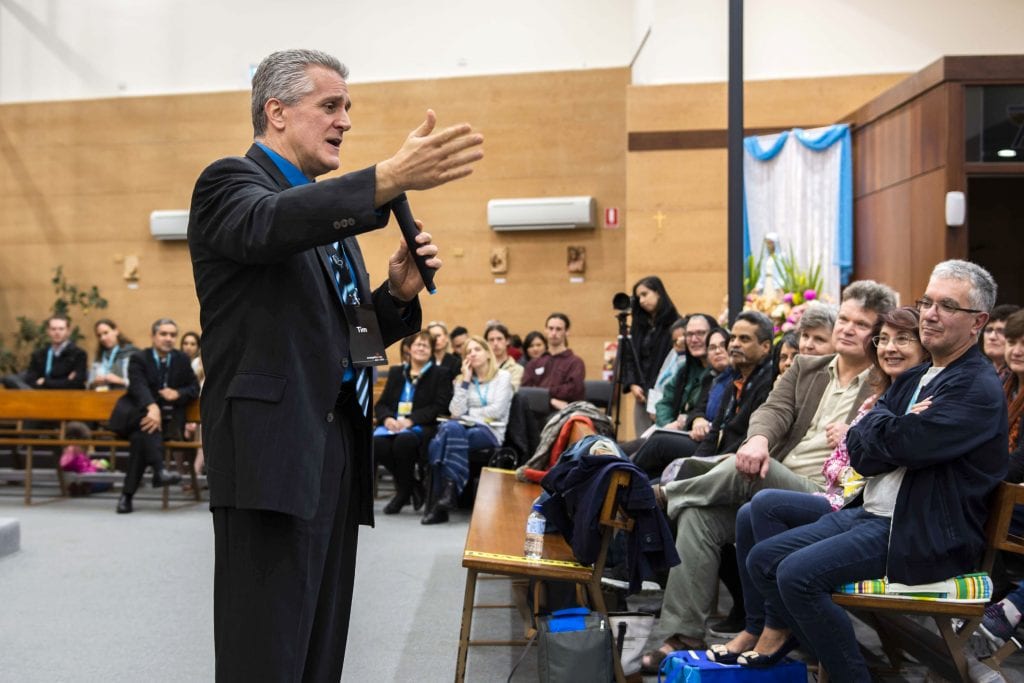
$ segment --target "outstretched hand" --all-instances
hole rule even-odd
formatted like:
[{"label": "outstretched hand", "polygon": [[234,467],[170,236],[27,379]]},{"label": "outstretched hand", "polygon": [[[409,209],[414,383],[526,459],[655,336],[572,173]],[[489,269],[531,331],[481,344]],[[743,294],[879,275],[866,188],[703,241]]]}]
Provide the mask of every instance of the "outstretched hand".
[{"label": "outstretched hand", "polygon": [[380,206],[407,190],[426,190],[468,176],[473,170],[473,165],[484,156],[480,146],[483,142],[483,135],[473,132],[471,125],[467,123],[453,125],[435,133],[436,115],[432,110],[427,110],[424,121],[409,134],[399,150],[389,159],[379,162],[376,167],[376,182],[375,205]]}]

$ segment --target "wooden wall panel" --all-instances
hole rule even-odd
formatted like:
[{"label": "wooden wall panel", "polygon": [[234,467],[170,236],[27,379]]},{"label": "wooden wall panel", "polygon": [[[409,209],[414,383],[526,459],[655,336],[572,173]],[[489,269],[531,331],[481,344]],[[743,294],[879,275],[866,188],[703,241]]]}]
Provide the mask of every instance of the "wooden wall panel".
[{"label": "wooden wall panel", "polygon": [[[486,320],[498,317],[519,333],[542,326],[547,312],[564,309],[573,319],[572,344],[586,360],[592,376],[598,376],[603,342],[616,336],[609,299],[624,283],[624,229],[521,234],[495,233],[485,224],[488,198],[590,194],[603,206],[625,207],[625,91],[629,77],[627,68],[585,71],[351,85],[353,130],[344,138],[342,172],[362,168],[394,153],[430,106],[436,109],[442,126],[468,119],[487,136],[486,158],[472,177],[443,189],[410,195],[415,213],[437,237],[447,264],[438,277],[439,295],[424,298],[425,316],[481,330]],[[0,106],[0,273],[0,333],[7,338],[19,314],[41,317],[52,300],[49,280],[53,267],[62,263],[70,279],[81,285],[97,284],[111,305],[103,314],[116,318],[129,335],[147,342],[149,322],[157,316],[171,315],[185,328],[198,327],[198,311],[185,242],[160,243],[148,236],[150,210],[187,208],[196,176],[208,163],[222,156],[244,153],[251,140],[248,92]],[[387,257],[400,241],[398,231],[391,227],[361,239],[374,280],[382,281]],[[570,284],[565,262],[567,245],[586,245],[589,261],[583,284]],[[508,245],[511,265],[506,285],[496,285],[489,271],[490,249]],[[128,289],[121,276],[125,254],[140,257],[139,289]]]}]

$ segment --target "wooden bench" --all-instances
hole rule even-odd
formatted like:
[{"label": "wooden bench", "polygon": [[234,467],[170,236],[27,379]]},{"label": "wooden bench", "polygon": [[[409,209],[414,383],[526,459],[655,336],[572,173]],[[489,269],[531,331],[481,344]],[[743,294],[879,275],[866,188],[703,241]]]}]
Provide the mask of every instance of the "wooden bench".
[{"label": "wooden bench", "polygon": [[[911,654],[933,671],[949,680],[970,681],[964,648],[969,638],[981,622],[986,604],[892,598],[837,593],[833,595],[833,602],[844,607],[877,631],[884,651],[894,669],[898,671],[901,667],[903,651]],[[1024,553],[1024,538],[1012,536],[1009,532],[1014,506],[1024,503],[1024,486],[1004,483],[995,491],[986,530],[986,550],[979,571],[991,572],[997,551]],[[1010,643],[989,660],[981,660],[998,670],[1003,659],[1016,648]],[[938,635],[914,620],[910,616],[930,617],[939,631]],[[822,671],[818,681],[828,681],[827,672]],[[952,619],[962,620],[962,625],[955,630]]]},{"label": "wooden bench", "polygon": [[[525,641],[470,640],[474,609],[491,606],[475,604],[478,574],[489,574],[573,582],[585,588],[592,608],[608,618],[601,588],[601,577],[610,540],[615,529],[632,529],[632,520],[621,517],[617,508],[618,489],[629,485],[629,475],[624,472],[613,473],[602,508],[600,520],[603,528],[602,546],[594,566],[581,565],[577,562],[571,549],[560,534],[546,534],[542,560],[529,560],[524,557],[525,527],[533,502],[542,490],[537,484],[518,482],[513,471],[484,468],[481,474],[477,496],[467,536],[462,563],[467,571],[455,682],[461,683],[465,676],[468,648],[472,646],[525,644]],[[624,678],[618,653],[613,651],[616,681],[623,683]],[[572,436],[574,441],[591,432],[586,426],[579,426]]]},{"label": "wooden bench", "polygon": [[[23,478],[25,505],[31,504],[34,472],[33,453],[39,448],[58,452],[68,445],[77,445],[88,449],[109,451],[112,470],[116,470],[116,451],[128,449],[130,443],[105,430],[95,431],[90,439],[67,438],[66,432],[67,422],[106,423],[122,391],[50,390],[24,391],[0,390],[0,421],[13,422],[13,426],[0,429],[0,446],[25,449],[24,469],[6,470],[0,473],[0,479]],[[123,476],[116,474],[76,475],[62,472],[58,455],[54,460],[54,472],[62,498],[68,494],[69,480],[86,481],[120,481]],[[202,444],[197,441],[165,441],[165,460],[173,451],[198,449]],[[25,421],[56,422],[58,427],[52,429],[24,429]],[[198,401],[192,401],[186,407],[186,421],[199,422]],[[191,469],[192,495],[197,502],[201,500],[199,477]],[[163,487],[163,508],[169,508],[169,487]]]}]

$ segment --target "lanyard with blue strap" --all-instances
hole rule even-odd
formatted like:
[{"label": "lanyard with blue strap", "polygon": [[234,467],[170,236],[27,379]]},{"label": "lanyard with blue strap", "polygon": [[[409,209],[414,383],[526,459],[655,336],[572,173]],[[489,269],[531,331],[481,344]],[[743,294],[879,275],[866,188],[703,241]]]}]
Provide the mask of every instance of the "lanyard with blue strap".
[{"label": "lanyard with blue strap", "polygon": [[158,380],[161,388],[168,388],[169,368],[171,359],[171,355],[169,352],[162,362],[155,348],[151,350],[154,360],[158,370]]},{"label": "lanyard with blue strap", "polygon": [[487,407],[487,397],[489,393],[489,383],[484,383],[484,392],[481,391],[481,384],[475,375],[472,379],[477,394],[481,402],[482,407]]},{"label": "lanyard with blue strap", "polygon": [[45,377],[48,379],[51,375],[54,356],[54,350],[52,346],[47,349],[47,356],[45,370]]},{"label": "lanyard with blue strap", "polygon": [[104,354],[101,358],[101,363],[104,375],[109,374],[113,366],[114,361],[119,351],[119,344],[114,347]]}]

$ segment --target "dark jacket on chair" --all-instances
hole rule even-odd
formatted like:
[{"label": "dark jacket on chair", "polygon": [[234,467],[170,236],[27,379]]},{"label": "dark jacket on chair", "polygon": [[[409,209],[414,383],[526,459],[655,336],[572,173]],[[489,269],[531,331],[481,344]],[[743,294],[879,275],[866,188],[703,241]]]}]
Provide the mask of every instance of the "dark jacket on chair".
[{"label": "dark jacket on chair", "polygon": [[[665,515],[657,505],[647,475],[630,460],[613,456],[583,454],[576,457],[566,457],[569,451],[545,476],[540,485],[552,496],[543,504],[544,516],[564,534],[580,564],[591,564],[597,559],[601,538],[600,516],[611,474],[618,469],[628,470],[631,476],[629,488],[621,494],[619,501],[626,514],[634,520],[634,527],[627,538],[627,561],[631,592],[639,591],[645,578],[650,578],[680,562],[672,532]],[[577,443],[585,447],[598,437],[586,437]]]}]

